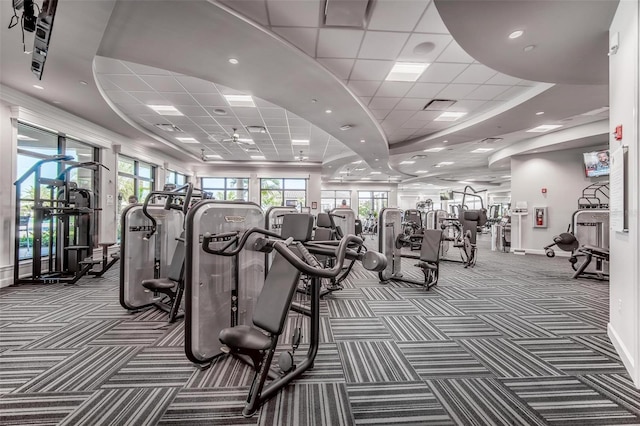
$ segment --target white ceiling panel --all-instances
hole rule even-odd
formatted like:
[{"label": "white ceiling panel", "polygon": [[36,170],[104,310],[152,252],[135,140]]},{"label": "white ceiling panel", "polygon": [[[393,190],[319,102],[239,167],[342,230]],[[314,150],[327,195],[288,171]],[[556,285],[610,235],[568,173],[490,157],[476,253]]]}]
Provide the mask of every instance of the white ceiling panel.
[{"label": "white ceiling panel", "polygon": [[483,100],[492,100],[497,96],[501,94],[510,88],[510,86],[498,85],[488,85],[486,84],[481,86],[466,96],[468,99]]},{"label": "white ceiling panel", "polygon": [[293,1],[289,0],[267,0],[267,4],[270,22],[272,26],[316,27],[320,24],[321,8],[321,0],[315,0]]},{"label": "white ceiling panel", "polygon": [[321,28],[319,31],[317,51],[317,57],[343,58],[355,58],[358,52],[364,34],[363,30],[328,28]]},{"label": "white ceiling panel", "polygon": [[355,63],[354,67],[351,73],[350,80],[373,80],[380,81],[384,80],[392,68],[394,63],[393,61],[369,60],[358,59]]},{"label": "white ceiling panel", "polygon": [[513,86],[495,97],[494,100],[504,101],[512,99],[522,94],[530,89],[530,87],[524,86]]},{"label": "white ceiling panel", "polygon": [[161,75],[170,76],[171,72],[161,69],[134,63],[127,63],[126,66],[132,71],[136,74],[140,76],[149,75]]},{"label": "white ceiling panel", "polygon": [[380,81],[370,81],[352,80],[348,82],[348,87],[357,95],[363,97],[369,97],[374,95],[380,86]]},{"label": "white ceiling panel", "polygon": [[202,116],[207,116],[209,115],[207,111],[203,108],[199,106],[181,106],[179,109],[181,113],[182,113],[191,117]]},{"label": "white ceiling panel", "polygon": [[450,63],[445,63],[437,62],[431,64],[424,72],[418,80],[420,82],[443,83],[450,83],[462,72],[469,66],[468,64]]},{"label": "white ceiling panel", "polygon": [[398,97],[392,98],[378,97],[374,97],[369,104],[370,109],[393,109],[398,102],[402,99]]},{"label": "white ceiling panel", "polygon": [[439,14],[435,5],[432,1],[428,7],[422,18],[415,29],[416,32],[431,33],[448,34],[449,32],[441,18]]},{"label": "white ceiling panel", "polygon": [[266,120],[268,118],[281,119],[285,119],[286,117],[285,110],[281,108],[259,108],[260,113],[262,117]]},{"label": "white ceiling panel", "polygon": [[165,98],[160,94],[156,92],[147,91],[145,92],[128,92],[133,96],[139,101],[147,105],[167,105],[172,103]]},{"label": "white ceiling panel", "polygon": [[445,50],[441,54],[438,58],[438,62],[463,63],[472,64],[475,60],[471,56],[467,54],[457,42],[454,39]]},{"label": "white ceiling panel", "polygon": [[479,87],[479,85],[469,84],[448,84],[442,91],[437,94],[438,98],[458,100],[466,97],[471,92]]},{"label": "white ceiling panel", "polygon": [[378,120],[382,120],[390,113],[392,109],[391,108],[379,109],[375,109],[371,108],[370,110],[373,116]]},{"label": "white ceiling panel", "polygon": [[343,59],[323,58],[319,58],[318,61],[328,69],[341,80],[347,80],[355,63],[355,59]]},{"label": "white ceiling panel", "polygon": [[416,98],[429,99],[433,98],[442,90],[446,87],[446,84],[438,83],[416,83],[412,89],[408,92],[406,96],[410,98]]},{"label": "white ceiling panel", "polygon": [[462,112],[472,113],[483,105],[487,101],[481,100],[469,100],[465,99],[457,102],[452,106],[447,109],[447,111]]},{"label": "white ceiling panel", "polygon": [[417,111],[422,110],[428,101],[422,98],[403,98],[395,107],[396,110],[404,110]]},{"label": "white ceiling panel", "polygon": [[497,74],[487,81],[486,84],[507,85],[516,85],[523,81],[518,78],[514,77],[501,73],[497,73]]},{"label": "white ceiling panel", "polygon": [[373,11],[369,20],[368,29],[371,30],[404,31],[409,32],[413,30],[428,4],[428,1],[404,0],[379,0],[374,3]]},{"label": "white ceiling panel", "polygon": [[471,64],[453,81],[456,83],[467,83],[480,84],[484,83],[498,73],[494,70],[489,68],[484,65],[480,64]]},{"label": "white ceiling panel", "polygon": [[360,101],[366,106],[368,105],[372,98],[373,97],[359,97]]},{"label": "white ceiling panel", "polygon": [[200,105],[207,107],[229,107],[229,106],[225,99],[221,95],[217,94],[201,93],[192,93],[192,95]]},{"label": "white ceiling panel", "polygon": [[[138,98],[129,93],[121,91],[108,91],[106,93],[112,101],[118,104],[139,104],[142,102]],[[158,101],[163,101],[162,97],[158,95],[154,92],[150,92],[155,95]],[[148,111],[152,111],[149,108]]]},{"label": "white ceiling panel", "polygon": [[217,123],[212,117],[208,116],[193,116],[195,117],[191,117],[192,121],[197,124],[201,126],[204,125],[216,125]]},{"label": "white ceiling panel", "polygon": [[118,107],[124,112],[130,115],[147,115],[150,111],[149,107],[143,104],[139,103],[117,103]]},{"label": "white ceiling panel", "polygon": [[238,118],[243,118],[255,120],[258,120],[260,124],[258,125],[262,125],[262,119],[258,109],[251,107],[236,107],[232,110]]},{"label": "white ceiling panel", "polygon": [[175,76],[175,78],[184,88],[187,92],[196,93],[217,93],[217,90],[214,84],[210,82],[192,77],[186,76]]},{"label": "white ceiling panel", "polygon": [[106,78],[116,85],[121,89],[125,91],[148,91],[152,88],[136,75],[108,75]]},{"label": "white ceiling panel", "polygon": [[405,111],[393,110],[385,119],[385,121],[390,121],[402,123],[406,122],[406,121],[412,117],[415,113],[411,111]]},{"label": "white ceiling panel", "polygon": [[262,108],[276,108],[280,109],[282,108],[274,104],[259,98],[254,98],[254,102],[257,107]]},{"label": "white ceiling panel", "polygon": [[262,25],[267,26],[268,24],[268,18],[265,0],[252,0],[248,1],[226,0],[218,0],[222,3],[239,12],[245,16],[248,17]]},{"label": "white ceiling panel", "polygon": [[281,27],[272,27],[272,30],[293,44],[308,55],[315,58],[318,29],[316,28]]},{"label": "white ceiling panel", "polygon": [[265,124],[268,129],[272,126],[279,127],[283,127],[287,126],[287,120],[285,119],[271,118],[264,118],[264,114],[263,116],[263,120]]},{"label": "white ceiling panel", "polygon": [[418,111],[413,115],[412,119],[417,120],[421,120],[429,122],[431,122],[443,112],[440,111]]},{"label": "white ceiling panel", "polygon": [[[198,105],[198,103],[191,95],[183,93],[172,92],[170,93],[162,93],[162,97],[163,97],[173,105],[176,106],[191,106]],[[141,92],[144,93],[146,92]]]},{"label": "white ceiling panel", "polygon": [[402,82],[386,81],[381,84],[376,93],[375,96],[388,97],[404,97],[414,84],[415,83],[409,82]]},{"label": "white ceiling panel", "polygon": [[409,36],[409,33],[400,33],[371,31],[367,31],[358,54],[358,58],[365,59],[382,59],[395,60],[398,56]]},{"label": "white ceiling panel", "polygon": [[437,34],[418,34],[414,33],[409,38],[399,56],[398,60],[412,62],[425,62],[432,63],[444,50],[448,46],[452,39],[451,35]]}]

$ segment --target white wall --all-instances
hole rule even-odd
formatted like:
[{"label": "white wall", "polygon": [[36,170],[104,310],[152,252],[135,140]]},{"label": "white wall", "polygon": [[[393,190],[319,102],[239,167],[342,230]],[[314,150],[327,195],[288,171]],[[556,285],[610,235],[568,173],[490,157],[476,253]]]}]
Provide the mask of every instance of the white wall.
[{"label": "white wall", "polygon": [[[603,180],[603,178],[585,178],[583,159],[583,153],[601,148],[606,149],[606,145],[600,146],[515,156],[511,160],[511,192],[512,208],[515,208],[518,202],[527,202],[529,215],[522,217],[522,242],[518,245],[518,219],[514,217],[512,221],[513,248],[522,248],[528,253],[544,254],[543,247],[552,243],[554,236],[566,231],[572,219],[572,214],[578,209],[578,199],[581,195],[584,188],[594,182]],[[548,207],[547,228],[533,228],[533,211],[534,207]],[[542,188],[546,188],[548,193],[542,194]]]},{"label": "white wall", "polygon": [[[639,6],[637,1],[621,0],[610,28],[610,34],[619,32],[619,51],[610,57],[610,121],[611,131],[618,125],[623,125],[623,137],[622,144],[629,147],[629,173],[627,182],[629,198],[629,233],[610,232],[610,322],[608,328],[609,337],[615,346],[636,386],[640,388],[640,277],[639,264],[640,260],[639,243],[640,236],[639,193],[640,184],[639,179],[640,159],[638,135],[639,122],[638,113],[640,107],[639,56]],[[612,152],[620,147],[621,143],[610,137],[610,148]]]}]

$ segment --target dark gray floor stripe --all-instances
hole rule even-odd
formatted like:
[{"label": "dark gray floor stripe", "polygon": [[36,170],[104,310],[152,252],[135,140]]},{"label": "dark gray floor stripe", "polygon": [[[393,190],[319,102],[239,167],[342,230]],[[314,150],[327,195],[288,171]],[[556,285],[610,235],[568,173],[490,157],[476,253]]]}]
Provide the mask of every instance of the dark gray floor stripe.
[{"label": "dark gray floor stripe", "polygon": [[365,288],[360,289],[367,300],[385,301],[383,300],[404,300],[404,298],[398,293],[396,289],[388,288],[378,288],[380,287],[372,288]]},{"label": "dark gray floor stripe", "polygon": [[421,379],[393,341],[368,341],[366,342],[339,342],[338,347],[346,377],[347,383],[391,382],[406,381],[415,381]]},{"label": "dark gray floor stripe", "polygon": [[568,337],[577,342],[591,349],[616,361],[622,365],[622,363],[613,345],[606,334],[601,335],[570,336]]},{"label": "dark gray floor stripe", "polygon": [[572,335],[595,334],[602,334],[604,330],[595,327],[570,316],[560,313],[545,315],[523,315],[522,318],[535,324],[557,335]]},{"label": "dark gray floor stripe", "polygon": [[466,300],[460,299],[462,300],[453,300],[449,301],[450,304],[467,315],[483,314],[494,313],[492,314],[500,313],[504,313],[508,312],[505,308],[495,304],[487,299],[474,299]]},{"label": "dark gray floor stripe", "polygon": [[181,389],[167,409],[158,424],[163,425],[254,425],[258,422],[257,416],[246,419],[241,414],[244,407],[248,392],[248,388],[220,388],[218,389]]},{"label": "dark gray floor stripe", "polygon": [[254,371],[250,366],[234,357],[223,355],[212,361],[212,365],[205,369],[196,368],[185,384],[184,388],[228,388],[249,387],[254,375]]},{"label": "dark gray floor stripe", "polygon": [[16,394],[4,395],[0,400],[0,424],[7,426],[47,426],[56,425],[81,405],[85,400],[91,396],[91,392],[60,392],[58,393],[26,394]]},{"label": "dark gray floor stripe", "polygon": [[478,318],[491,326],[506,336],[511,338],[544,337],[551,337],[555,336],[553,333],[517,315],[511,314],[493,314],[489,315],[478,315]]},{"label": "dark gray floor stripe", "polygon": [[415,426],[429,424],[447,425],[454,424],[438,400],[423,382],[404,382],[399,383],[386,383],[352,384],[346,385],[356,425],[394,425]]},{"label": "dark gray floor stripe", "polygon": [[0,394],[8,393],[23,385],[35,377],[74,354],[77,350],[38,350],[32,349],[28,350],[14,349],[0,354]]},{"label": "dark gray floor stripe", "polygon": [[345,426],[354,425],[345,385],[340,383],[302,384],[297,383],[280,392],[262,408],[258,424],[264,426],[287,424],[301,426],[323,426],[328,425]]},{"label": "dark gray floor stripe", "polygon": [[545,425],[544,421],[510,392],[494,379],[488,378],[480,378],[476,379],[459,379],[431,380],[426,382],[430,387],[456,424],[465,425]]},{"label": "dark gray floor stripe", "polygon": [[24,346],[23,349],[40,349],[44,348],[53,349],[79,349],[89,344],[95,339],[107,332],[118,323],[115,321],[79,321],[59,329],[43,338]]},{"label": "dark gray floor stripe", "polygon": [[330,318],[351,318],[374,317],[375,315],[364,300],[327,300],[327,304],[329,311]]},{"label": "dark gray floor stripe", "polygon": [[448,301],[440,297],[436,298],[426,299],[416,299],[412,300],[413,304],[422,311],[424,315],[429,316],[464,316],[464,313],[450,304]]},{"label": "dark gray floor stripe", "polygon": [[592,388],[598,391],[633,413],[640,417],[640,392],[625,372],[622,374],[603,374],[579,376],[578,379]]},{"label": "dark gray floor stripe", "polygon": [[166,333],[166,322],[148,322],[126,321],[121,321],[115,326],[92,341],[91,344],[105,346],[143,346],[152,344]]},{"label": "dark gray floor stripe", "polygon": [[69,304],[49,313],[37,317],[30,320],[33,323],[65,323],[77,321],[90,312],[98,309],[105,305],[99,304],[76,303],[72,304]]},{"label": "dark gray floor stripe", "polygon": [[503,335],[491,326],[474,316],[466,316],[452,317],[430,317],[429,320],[433,324],[450,338],[471,338],[494,337],[499,337]]},{"label": "dark gray floor stripe", "polygon": [[344,319],[340,318],[330,320],[333,336],[335,340],[372,340],[391,339],[392,337],[387,329],[379,318],[355,318]]},{"label": "dark gray floor stripe", "polygon": [[415,306],[408,301],[368,301],[367,303],[376,316],[381,317],[386,317],[398,315],[421,315],[421,311]]},{"label": "dark gray floor stripe", "polygon": [[559,377],[555,378],[543,378],[509,379],[502,382],[552,425],[616,424],[640,424],[640,418],[634,414],[580,381],[574,377]]},{"label": "dark gray floor stripe", "polygon": [[405,357],[422,379],[469,377],[478,377],[491,376],[492,372],[470,354],[455,341],[436,341],[434,342],[401,342],[397,344]]},{"label": "dark gray floor stripe", "polygon": [[539,314],[543,315],[548,314],[552,314],[552,312],[548,310],[520,298],[512,297],[498,297],[500,298],[491,299],[493,303],[504,308],[513,314],[518,315],[534,315]]},{"label": "dark gray floor stripe", "polygon": [[53,323],[45,324],[23,323],[13,323],[1,328],[0,329],[0,342],[3,347],[20,347],[42,338],[55,331],[66,326],[66,323]]},{"label": "dark gray floor stripe", "polygon": [[438,340],[448,340],[447,336],[425,318],[418,316],[392,316],[382,318],[382,321],[391,332],[395,341],[415,341]]}]

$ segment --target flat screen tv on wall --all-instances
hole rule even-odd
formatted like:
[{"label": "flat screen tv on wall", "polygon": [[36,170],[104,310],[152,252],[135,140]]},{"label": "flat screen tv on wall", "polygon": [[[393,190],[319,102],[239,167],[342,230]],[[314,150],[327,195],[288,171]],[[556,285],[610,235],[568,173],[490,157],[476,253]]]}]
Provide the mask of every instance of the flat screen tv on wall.
[{"label": "flat screen tv on wall", "polygon": [[586,177],[593,177],[606,176],[610,174],[609,163],[609,150],[601,150],[599,151],[595,151],[583,153],[584,160],[585,172]]}]

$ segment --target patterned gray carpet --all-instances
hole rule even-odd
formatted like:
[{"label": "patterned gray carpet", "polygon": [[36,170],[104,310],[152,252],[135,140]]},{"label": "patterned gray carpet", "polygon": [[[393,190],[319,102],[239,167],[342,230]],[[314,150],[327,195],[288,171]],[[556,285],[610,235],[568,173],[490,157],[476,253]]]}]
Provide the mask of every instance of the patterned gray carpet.
[{"label": "patterned gray carpet", "polygon": [[[164,328],[165,314],[154,310],[130,314],[118,305],[117,270],[102,279],[85,278],[77,286],[29,285],[0,289],[0,425],[155,425],[214,424],[233,425],[423,425],[427,424],[494,425],[533,425],[640,424],[640,392],[633,386],[605,333],[608,317],[608,282],[571,279],[567,260],[491,252],[482,240],[478,263],[474,269],[465,269],[458,263],[442,262],[440,283],[428,292],[411,284],[397,283],[381,285],[374,274],[356,268],[343,291],[333,293],[322,302],[321,343],[314,369],[282,391],[249,420],[241,415],[252,374],[246,366],[231,358],[219,358],[209,370],[198,370],[184,357],[182,324]],[[404,270],[418,280],[421,275],[408,260]],[[296,318],[290,318],[286,334],[290,334]]]}]

